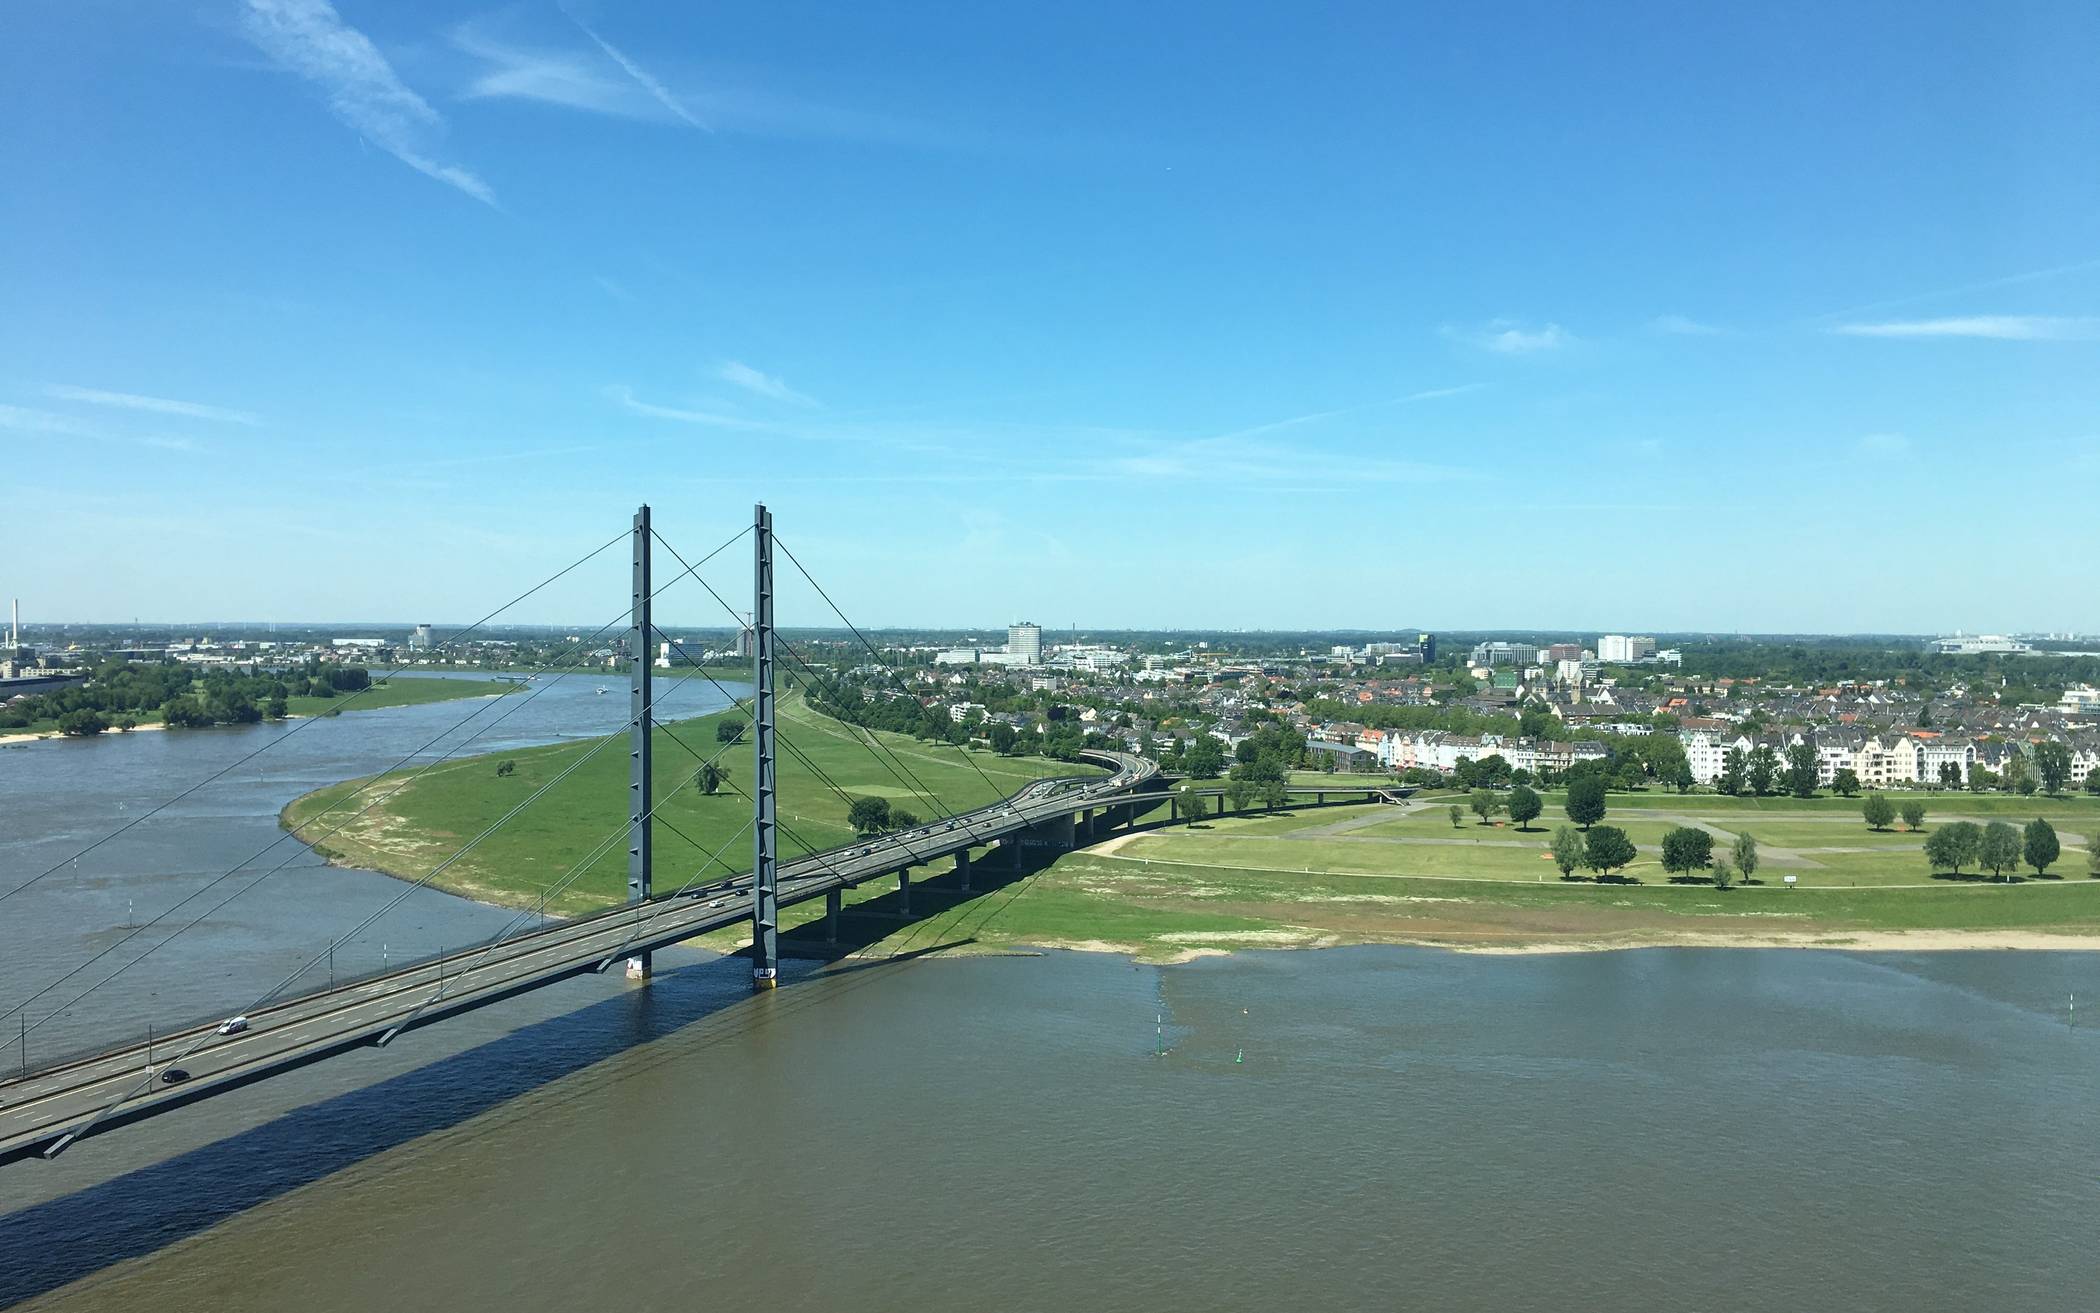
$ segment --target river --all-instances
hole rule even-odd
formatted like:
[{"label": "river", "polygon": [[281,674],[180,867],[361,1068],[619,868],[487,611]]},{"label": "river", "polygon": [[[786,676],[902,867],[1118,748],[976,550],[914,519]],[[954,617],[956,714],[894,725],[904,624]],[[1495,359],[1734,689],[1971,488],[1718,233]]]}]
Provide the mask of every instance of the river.
[{"label": "river", "polygon": [[[402,706],[249,727],[117,734],[0,746],[0,894],[36,881],[0,902],[0,1002],[8,1010],[106,949],[100,961],[37,998],[28,1009],[27,1057],[33,1065],[81,1047],[142,1038],[145,1027],[192,1021],[221,1008],[238,1009],[405,888],[402,882],[372,871],[324,868],[322,859],[279,828],[283,805],[311,789],[396,766],[606,734],[625,723],[628,702],[624,678],[574,674],[540,679],[509,696]],[[333,969],[345,976],[472,942],[508,923],[511,914],[438,892],[420,889],[336,953]],[[718,709],[728,701],[708,680],[677,673],[659,678],[658,716],[669,719]],[[43,879],[39,873],[268,743],[253,760]],[[21,1066],[24,1047],[20,1014],[0,1023],[0,1069]],[[301,986],[325,985],[330,964],[323,960]]]},{"label": "river", "polygon": [[1215,1308],[2061,1310],[2100,1306],[2100,1269],[2091,1252],[2100,1035],[2070,1023],[2062,1004],[2093,969],[2083,954],[1856,955],[1823,951],[1666,949],[1497,959],[1402,947],[1248,953],[1160,969],[1092,955],[920,961],[794,973],[782,990],[749,997],[739,962],[691,958],[643,990],[595,977],[423,1033],[455,1055],[412,1073],[400,1048],[338,1061],[9,1171],[0,1183],[40,1199],[0,1220],[0,1300],[43,1293],[67,1310],[676,1307],[1169,1310]]}]

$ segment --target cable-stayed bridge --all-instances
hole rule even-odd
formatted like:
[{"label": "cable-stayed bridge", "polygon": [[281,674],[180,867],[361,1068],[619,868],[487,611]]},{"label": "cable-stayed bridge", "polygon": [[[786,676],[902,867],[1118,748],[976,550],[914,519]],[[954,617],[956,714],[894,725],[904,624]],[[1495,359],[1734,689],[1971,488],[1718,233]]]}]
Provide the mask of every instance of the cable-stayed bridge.
[{"label": "cable-stayed bridge", "polygon": [[[854,737],[906,793],[933,808],[933,820],[829,848],[806,843],[778,814],[776,767],[783,749],[850,806],[845,790],[779,730],[775,714],[776,683],[783,654],[811,681],[824,677],[774,629],[774,541],[770,512],[757,506],[751,526],[697,561],[689,561],[654,533],[647,506],[638,509],[631,532],[600,546],[594,556],[626,537],[632,545],[633,589],[624,612],[630,661],[628,719],[563,771],[244,1008],[227,1007],[227,1023],[205,1024],[41,1066],[29,1062],[29,1036],[38,1026],[117,978],[144,956],[212,917],[306,849],[293,842],[291,855],[207,905],[188,907],[248,864],[241,863],[0,1015],[21,1038],[21,1066],[0,1084],[0,1163],[61,1152],[76,1141],[360,1047],[389,1044],[403,1032],[575,976],[621,967],[632,979],[647,980],[653,951],[742,922],[750,925],[753,988],[771,988],[777,979],[780,908],[825,898],[824,938],[836,944],[845,892],[873,880],[896,880],[899,908],[909,915],[912,873],[940,862],[967,893],[974,862],[1021,862],[1024,848],[1067,848],[1176,801],[1153,761],[1109,750],[1083,754],[1107,774],[1043,779],[985,805],[956,811],[929,790],[911,764],[870,733]],[[628,815],[547,891],[556,895],[624,840],[629,893],[626,904],[553,924],[527,911],[485,941],[350,983],[319,985],[318,963],[532,805],[585,759],[624,743],[629,755]],[[749,741],[724,744],[706,764],[737,748],[751,753],[751,789],[729,786],[750,804],[750,817],[690,878],[671,890],[657,888],[653,835],[662,801],[654,787],[655,690],[653,600],[674,582],[696,578],[739,625],[745,619],[698,572],[748,533],[753,549],[751,693],[730,702],[750,723]],[[1384,797],[1390,785],[1337,783],[1290,791],[1307,799]],[[222,770],[80,850],[91,850],[226,774]],[[787,556],[879,664],[881,654],[788,552]],[[652,547],[666,547],[682,568],[667,584],[655,582]],[[331,834],[407,785],[382,784],[373,802],[336,820]],[[35,1006],[70,982],[89,979],[107,957],[109,969],[54,1005]],[[0,903],[64,867],[64,861],[1,892]],[[113,953],[147,933],[162,936],[130,959]],[[723,853],[748,835],[749,865],[731,864]],[[580,648],[612,628],[617,619],[577,641]],[[487,622],[486,618],[445,640],[452,644]],[[782,836],[803,852],[783,858]],[[1222,800],[1223,788],[1193,790]],[[993,795],[1002,792],[976,767]]]}]

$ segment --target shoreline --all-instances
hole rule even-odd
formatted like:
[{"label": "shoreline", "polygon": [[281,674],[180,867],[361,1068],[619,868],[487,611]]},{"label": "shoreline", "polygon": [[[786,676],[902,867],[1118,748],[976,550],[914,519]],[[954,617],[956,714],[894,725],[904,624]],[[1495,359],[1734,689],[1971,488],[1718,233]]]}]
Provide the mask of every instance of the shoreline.
[{"label": "shoreline", "polygon": [[[1711,949],[1774,949],[1861,953],[2015,952],[2100,952],[2100,934],[2059,934],[2043,931],[1977,930],[1877,931],[1728,934],[1706,932],[1630,933],[1625,936],[1468,943],[1454,941],[1448,936],[1345,937],[1312,933],[1248,942],[1174,945],[1164,956],[1156,950],[1164,945],[1102,940],[1039,940],[986,951],[1006,953],[1022,948],[1112,954],[1153,965],[1181,965],[1204,958],[1230,956],[1239,951],[1317,951],[1330,948],[1375,946],[1435,949],[1460,954],[1493,957],[1520,957],[1601,953],[1670,948]],[[966,950],[956,956],[976,955]]]},{"label": "shoreline", "polygon": [[[288,714],[278,723],[324,718],[331,714],[355,714],[360,712],[390,710],[402,706],[433,705],[429,703],[396,703],[390,705],[336,709],[332,712],[315,712]],[[19,733],[0,735],[0,748],[38,742],[67,740],[68,736],[57,730]],[[111,728],[94,735],[72,736],[82,742],[147,731],[164,731],[169,728],[165,723],[156,721],[136,725],[127,731]],[[448,698],[440,701],[482,700],[507,696],[503,691]],[[199,727],[208,730],[239,728],[243,726],[221,724]],[[266,720],[257,724],[274,723]]]}]

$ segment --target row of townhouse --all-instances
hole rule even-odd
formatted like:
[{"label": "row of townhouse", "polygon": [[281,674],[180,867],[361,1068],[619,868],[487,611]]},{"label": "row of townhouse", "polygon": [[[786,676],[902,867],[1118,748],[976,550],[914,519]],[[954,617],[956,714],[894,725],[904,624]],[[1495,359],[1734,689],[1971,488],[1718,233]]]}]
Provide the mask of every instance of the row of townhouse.
[{"label": "row of townhouse", "polygon": [[[2012,758],[2026,754],[2027,749],[2017,741],[1984,742],[1963,736],[1916,729],[1863,729],[1847,726],[1753,734],[1735,728],[1685,727],[1679,731],[1692,776],[1699,784],[1711,784],[1724,772],[1729,752],[1740,752],[1746,760],[1760,747],[1770,748],[1784,770],[1789,750],[1806,742],[1817,754],[1819,787],[1830,787],[1840,772],[1850,769],[1866,789],[1912,784],[1938,785],[1949,779],[1966,786],[1972,769],[1982,768],[2003,776]],[[2071,741],[2071,784],[2080,788],[2093,771],[2100,770],[2100,740]]]},{"label": "row of townhouse", "polygon": [[1525,770],[1535,774],[1545,771],[1564,771],[1581,761],[1605,760],[1610,753],[1604,744],[1592,741],[1568,742],[1490,735],[1476,737],[1435,730],[1391,730],[1367,729],[1357,738],[1356,747],[1376,754],[1381,765],[1389,770],[1426,769],[1448,774],[1456,769],[1460,760],[1480,761],[1499,756],[1514,770]]}]

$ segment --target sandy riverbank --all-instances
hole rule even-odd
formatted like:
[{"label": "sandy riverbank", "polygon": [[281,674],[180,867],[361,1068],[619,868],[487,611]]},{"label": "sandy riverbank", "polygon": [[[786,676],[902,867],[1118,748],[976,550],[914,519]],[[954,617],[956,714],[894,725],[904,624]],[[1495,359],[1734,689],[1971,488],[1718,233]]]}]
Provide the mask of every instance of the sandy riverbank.
[{"label": "sandy riverbank", "polygon": [[[51,740],[60,740],[67,737],[56,730],[40,732],[0,735],[0,747]],[[121,734],[166,730],[167,726],[159,722],[138,724],[129,730],[108,729],[103,734],[114,736]]]}]

